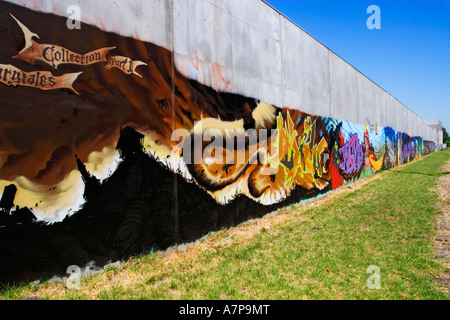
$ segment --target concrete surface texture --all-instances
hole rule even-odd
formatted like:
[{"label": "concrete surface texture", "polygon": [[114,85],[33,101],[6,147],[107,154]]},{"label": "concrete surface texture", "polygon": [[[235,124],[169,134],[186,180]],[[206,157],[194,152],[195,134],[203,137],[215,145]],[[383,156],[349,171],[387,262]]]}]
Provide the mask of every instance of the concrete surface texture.
[{"label": "concrete surface texture", "polygon": [[[420,136],[437,144],[442,142],[442,131],[429,126],[417,115],[313,37],[261,0],[132,0],[128,1],[114,0],[95,1],[81,0],[75,3],[80,9],[82,22],[96,26],[104,30],[154,43],[174,52],[175,66],[185,75],[219,91],[236,93],[255,98],[280,107],[288,107],[312,114],[360,123],[368,123],[391,127],[395,130],[407,133],[411,136]],[[42,0],[9,0],[33,10],[69,17],[68,6],[75,4],[71,0],[52,1]]]}]

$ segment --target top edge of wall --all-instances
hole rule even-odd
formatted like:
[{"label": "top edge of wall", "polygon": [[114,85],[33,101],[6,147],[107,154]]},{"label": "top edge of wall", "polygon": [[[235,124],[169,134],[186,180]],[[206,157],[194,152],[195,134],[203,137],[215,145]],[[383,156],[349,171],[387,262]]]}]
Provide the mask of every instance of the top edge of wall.
[{"label": "top edge of wall", "polygon": [[[165,22],[161,29],[164,29],[163,36],[158,36],[158,32],[152,32],[148,33],[144,30],[140,33],[133,27],[130,26],[127,30],[114,28],[104,19],[97,20],[99,14],[91,11],[89,15],[81,14],[81,22],[95,26],[107,32],[113,32],[120,35],[131,37],[144,41],[152,42],[169,50],[173,50],[170,27],[171,21],[163,21]],[[67,12],[67,6],[70,1],[56,1],[34,0],[0,0],[24,7],[36,11],[53,14],[65,17],[71,16]],[[406,109],[413,113],[423,121],[424,119],[372,80],[312,35],[264,0],[258,0],[260,1],[287,21],[313,39],[331,53],[339,57],[342,61],[355,70],[358,74],[363,76],[377,87],[395,100]],[[129,10],[133,4],[145,3],[144,0],[117,1],[109,0],[107,1],[102,1],[102,5],[115,2],[113,4],[122,3],[125,10],[120,11],[125,15],[124,19],[134,13]],[[173,15],[172,8],[169,1],[163,0],[156,0],[161,9],[168,11],[169,15],[168,20],[173,19]],[[85,0],[86,1],[77,1],[76,4],[88,4],[94,8],[98,3]],[[146,24],[144,29],[154,30],[155,29]]]},{"label": "top edge of wall", "polygon": [[398,99],[387,91],[383,87],[376,83],[371,79],[351,64],[345,59],[339,55],[318,39],[296,23],[284,14],[270,4],[264,0],[259,0],[276,12],[285,19],[290,22],[305,33],[316,41],[332,53],[334,54],[355,70],[361,75],[368,79],[371,82],[393,98],[398,102],[404,107],[412,112],[417,116],[423,120],[419,115],[408,107]]}]

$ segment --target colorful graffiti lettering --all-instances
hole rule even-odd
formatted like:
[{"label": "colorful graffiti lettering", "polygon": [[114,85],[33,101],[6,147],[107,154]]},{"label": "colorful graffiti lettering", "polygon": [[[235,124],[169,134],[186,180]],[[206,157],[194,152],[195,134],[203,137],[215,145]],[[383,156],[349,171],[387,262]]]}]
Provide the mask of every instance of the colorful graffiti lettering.
[{"label": "colorful graffiti lettering", "polygon": [[323,137],[318,144],[315,143],[316,128],[316,120],[311,125],[311,118],[308,116],[304,122],[302,135],[297,138],[299,134],[295,127],[289,112],[287,112],[286,121],[284,121],[282,114],[278,115],[277,120],[277,126],[278,134],[275,143],[275,150],[274,154],[269,156],[270,164],[272,168],[276,168],[280,165],[283,169],[283,176],[282,180],[284,185],[287,190],[291,190],[295,186],[295,182],[305,178],[305,174],[309,174],[311,178],[311,182],[317,187],[317,181],[316,176],[322,177],[323,172],[326,171],[323,167],[322,156],[328,145]]},{"label": "colorful graffiti lettering", "polygon": [[376,160],[376,156],[373,152],[369,152],[369,158],[371,166],[376,170],[374,171],[380,171],[382,167],[384,158],[384,156],[383,155],[380,159]]},{"label": "colorful graffiti lettering", "polygon": [[342,158],[340,168],[346,178],[358,176],[362,169],[365,157],[364,158],[365,147],[363,144],[359,143],[358,134],[350,134],[349,140],[345,144],[345,145],[338,150]]}]

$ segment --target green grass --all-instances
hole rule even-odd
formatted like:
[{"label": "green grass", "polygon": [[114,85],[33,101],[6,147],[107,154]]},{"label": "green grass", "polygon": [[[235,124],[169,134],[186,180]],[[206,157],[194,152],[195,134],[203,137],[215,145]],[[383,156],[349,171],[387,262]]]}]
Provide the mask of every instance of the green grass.
[{"label": "green grass", "polygon": [[[24,286],[6,288],[1,295],[1,299],[19,299],[33,294],[49,299],[290,299],[449,299],[447,295],[436,289],[439,285],[433,278],[438,274],[448,274],[449,270],[433,255],[434,248],[430,238],[436,232],[434,227],[438,214],[433,206],[438,198],[431,191],[441,173],[441,166],[450,159],[450,148],[428,156],[421,160],[390,171],[353,192],[348,192],[319,206],[313,206],[306,210],[300,210],[300,206],[289,208],[291,217],[287,222],[263,227],[247,238],[238,235],[227,242],[223,240],[233,232],[229,230],[212,233],[208,241],[215,243],[213,247],[200,243],[201,249],[192,248],[184,252],[176,252],[176,256],[151,254],[133,259],[120,269],[109,269],[101,274],[83,280],[80,290],[68,290],[64,284],[31,284]],[[370,274],[366,272],[370,265],[378,266],[380,270],[381,289],[368,289],[366,284]],[[243,223],[242,229],[255,222]]]}]

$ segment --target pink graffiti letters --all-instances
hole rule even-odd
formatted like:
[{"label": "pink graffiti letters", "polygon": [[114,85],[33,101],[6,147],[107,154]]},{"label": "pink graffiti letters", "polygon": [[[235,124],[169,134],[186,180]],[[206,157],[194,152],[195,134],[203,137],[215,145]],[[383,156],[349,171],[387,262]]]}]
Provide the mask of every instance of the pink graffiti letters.
[{"label": "pink graffiti letters", "polygon": [[359,143],[358,136],[357,134],[350,134],[349,140],[339,149],[340,156],[343,158],[340,164],[340,168],[345,175],[357,175],[360,171],[362,167],[364,160],[364,156],[365,148],[363,144]]}]

